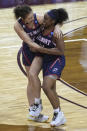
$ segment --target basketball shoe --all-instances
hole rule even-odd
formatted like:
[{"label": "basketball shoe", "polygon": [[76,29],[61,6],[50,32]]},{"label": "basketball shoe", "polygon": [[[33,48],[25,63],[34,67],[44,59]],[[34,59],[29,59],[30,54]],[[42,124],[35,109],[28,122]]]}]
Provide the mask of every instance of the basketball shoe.
[{"label": "basketball shoe", "polygon": [[40,103],[35,102],[34,105],[29,108],[29,116],[31,116],[38,117],[40,114],[43,108],[42,105],[42,101],[40,99]]},{"label": "basketball shoe", "polygon": [[63,112],[59,111],[60,112],[54,112],[53,118],[50,124],[52,126],[59,126],[65,123],[66,121],[66,120],[64,116]]},{"label": "basketball shoe", "polygon": [[48,116],[42,114],[38,114],[40,115],[36,117],[30,116],[28,116],[28,120],[34,121],[37,122],[47,122],[49,118]]}]

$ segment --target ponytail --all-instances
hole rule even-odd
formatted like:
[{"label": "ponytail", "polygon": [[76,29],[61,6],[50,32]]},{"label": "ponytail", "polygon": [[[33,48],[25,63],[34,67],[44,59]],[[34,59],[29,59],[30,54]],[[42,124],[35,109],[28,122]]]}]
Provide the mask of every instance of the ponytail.
[{"label": "ponytail", "polygon": [[68,14],[65,9],[61,8],[57,9],[53,9],[48,12],[48,14],[54,21],[55,19],[55,25],[58,24],[62,24],[62,22],[66,21],[68,18]]}]

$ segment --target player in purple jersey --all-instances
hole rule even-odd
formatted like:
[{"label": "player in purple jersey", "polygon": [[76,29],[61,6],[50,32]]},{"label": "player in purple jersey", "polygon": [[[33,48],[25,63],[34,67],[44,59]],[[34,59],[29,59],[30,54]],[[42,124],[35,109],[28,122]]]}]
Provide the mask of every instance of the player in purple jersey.
[{"label": "player in purple jersey", "polygon": [[[65,9],[59,8],[61,9],[54,9],[48,12],[44,15],[44,21],[43,23],[44,27],[44,31],[37,36],[36,38],[36,42],[41,46],[46,47],[39,51],[40,52],[48,53],[46,54],[43,54],[37,53],[37,57],[36,55],[35,57],[30,68],[29,75],[31,81],[30,81],[35,89],[41,86],[40,79],[39,81],[38,75],[42,67],[43,69],[43,78],[44,76],[43,83],[43,89],[49,100],[54,110],[54,113],[53,118],[51,122],[51,126],[58,126],[65,123],[66,120],[62,111],[61,111],[59,99],[57,95],[55,86],[56,84],[56,80],[60,78],[62,71],[65,65],[64,47],[64,43],[63,36],[62,34],[61,38],[57,38],[53,36],[54,27],[57,23],[58,24],[61,26],[64,24],[62,23],[68,19],[68,15]],[[34,114],[35,110],[31,113]],[[45,49],[47,48],[51,48],[49,49]],[[47,55],[48,54],[50,54],[50,55]]]},{"label": "player in purple jersey", "polygon": [[[16,32],[23,41],[23,52],[22,50],[23,63],[25,66],[25,67],[27,74],[28,78],[27,95],[30,107],[29,112],[29,113],[37,107],[37,104],[41,111],[42,109],[41,99],[39,99],[39,101],[38,103],[36,99],[36,103],[34,105],[34,98],[36,97],[40,98],[40,94],[41,89],[39,87],[38,89],[38,93],[36,94],[37,93],[33,90],[35,90],[32,86],[32,84],[30,84],[29,79],[29,69],[33,59],[35,57],[35,53],[34,52],[39,51],[41,47],[37,45],[34,41],[35,41],[35,37],[37,36],[40,31],[40,25],[41,25],[43,21],[43,17],[39,16],[36,16],[36,14],[33,14],[32,10],[29,6],[25,5],[21,5],[23,6],[17,6],[14,10],[14,14],[15,12],[16,19],[18,19],[14,26],[14,28]],[[55,36],[60,33],[56,33],[60,30],[59,29],[57,26],[56,28],[58,28],[58,30],[55,30],[55,34],[54,34]],[[33,51],[32,53],[31,48],[33,48]],[[41,116],[40,114],[40,118],[42,118]],[[37,115],[38,117],[38,112]],[[46,119],[48,119],[47,117]]]}]

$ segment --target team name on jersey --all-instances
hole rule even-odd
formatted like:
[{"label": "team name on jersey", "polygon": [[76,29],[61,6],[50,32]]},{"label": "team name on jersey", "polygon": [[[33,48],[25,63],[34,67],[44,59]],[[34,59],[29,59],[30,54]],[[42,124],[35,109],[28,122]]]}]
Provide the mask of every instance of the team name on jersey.
[{"label": "team name on jersey", "polygon": [[51,40],[49,40],[41,36],[38,36],[36,39],[45,44],[49,46],[51,42]]},{"label": "team name on jersey", "polygon": [[37,35],[40,31],[40,29],[38,29],[31,32],[28,32],[27,34],[32,37],[33,36]]}]

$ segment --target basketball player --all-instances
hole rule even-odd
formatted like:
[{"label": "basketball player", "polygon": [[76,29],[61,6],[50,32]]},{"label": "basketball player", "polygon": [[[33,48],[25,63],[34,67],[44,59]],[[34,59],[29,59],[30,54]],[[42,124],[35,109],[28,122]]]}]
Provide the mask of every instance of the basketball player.
[{"label": "basketball player", "polygon": [[[35,16],[37,15],[32,13],[34,12],[32,10],[29,6],[25,5],[21,5],[23,6],[18,6],[14,9],[14,13],[16,17],[17,21],[14,26],[14,28],[16,32],[23,41],[23,49],[22,53],[23,63],[25,67],[27,74],[28,79],[27,94],[28,99],[30,107],[29,110],[29,114],[32,115],[32,110],[35,110],[36,108],[39,109],[40,110],[36,110],[35,114],[36,114],[37,117],[40,116],[40,121],[42,117],[42,121],[47,120],[48,118],[48,117],[41,115],[39,115],[42,109],[41,99],[40,98],[40,94],[41,88],[36,89],[38,90],[37,92],[39,93],[35,94],[37,93],[33,90],[35,90],[32,86],[32,85],[29,81],[29,69],[33,59],[34,59],[36,50],[39,50],[40,48],[41,47],[34,42],[35,41],[35,37],[39,34],[41,30],[40,27],[43,21],[43,17],[39,16]],[[34,104],[34,100],[35,96],[37,99],[35,99],[35,103]],[[32,47],[34,52],[31,51],[31,49]],[[58,33],[53,34],[56,35],[60,33]],[[57,30],[54,31],[57,32]],[[32,116],[31,119],[33,119]],[[38,108],[37,107],[38,104]],[[35,119],[36,121],[36,118]]]},{"label": "basketball player", "polygon": [[[35,89],[41,86],[40,79],[39,81],[38,75],[42,67],[43,67],[43,77],[44,75],[43,84],[43,89],[49,100],[54,110],[54,113],[53,118],[51,122],[51,126],[58,126],[65,123],[66,120],[62,111],[61,111],[59,99],[57,95],[55,87],[56,83],[56,80],[60,79],[61,73],[65,65],[64,47],[64,45],[63,34],[61,38],[57,38],[53,36],[53,33],[55,25],[58,24],[61,26],[64,24],[62,23],[68,19],[68,15],[66,11],[64,9],[60,8],[61,9],[54,9],[48,12],[44,15],[44,21],[43,23],[44,27],[44,31],[41,33],[35,38],[36,40],[35,42],[39,44],[40,46],[45,47],[43,48],[39,52],[47,53],[47,54],[43,54],[39,53],[38,52],[34,59],[31,65],[29,73],[30,82],[34,88]],[[33,109],[32,114],[34,114],[35,110],[34,111]],[[51,50],[47,49],[46,48],[51,48]],[[50,55],[47,55],[48,54]]]}]

